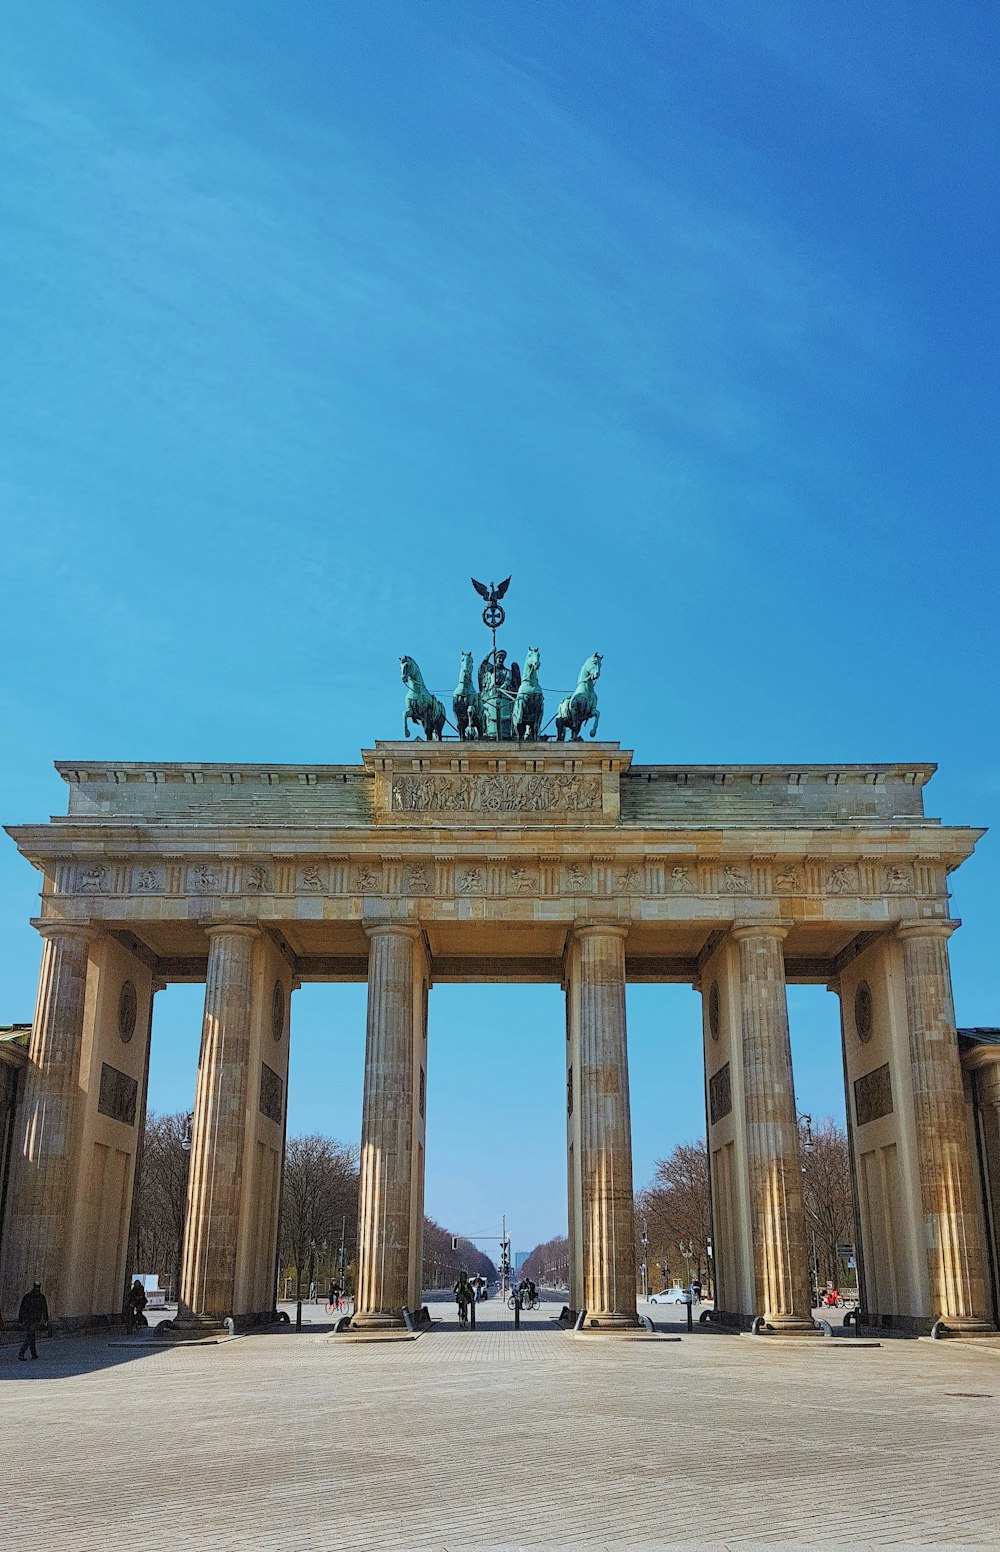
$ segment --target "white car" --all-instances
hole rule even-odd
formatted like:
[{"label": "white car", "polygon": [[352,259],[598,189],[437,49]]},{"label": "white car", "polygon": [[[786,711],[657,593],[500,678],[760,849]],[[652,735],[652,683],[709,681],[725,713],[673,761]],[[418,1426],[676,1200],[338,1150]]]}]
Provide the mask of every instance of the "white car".
[{"label": "white car", "polygon": [[648,1302],[656,1304],[688,1304],[692,1302],[691,1289],[673,1286],[660,1292],[649,1295]]}]

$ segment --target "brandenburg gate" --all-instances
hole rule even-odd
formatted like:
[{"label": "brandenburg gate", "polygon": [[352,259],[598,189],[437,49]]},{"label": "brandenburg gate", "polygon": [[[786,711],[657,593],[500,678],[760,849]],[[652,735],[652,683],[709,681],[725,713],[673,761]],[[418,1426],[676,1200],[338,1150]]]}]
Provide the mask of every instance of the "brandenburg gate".
[{"label": "brandenburg gate", "polygon": [[119,1311],[127,1278],[131,1210],[155,993],[168,981],[205,983],[181,1290],[182,1320],[253,1319],[273,1310],[293,991],[302,981],[368,981],[356,1324],[390,1327],[420,1308],[425,1124],[434,1084],[427,1037],[428,994],[436,982],[558,982],[566,991],[566,1132],[572,1303],[595,1333],[638,1323],[625,998],[627,982],[685,982],[701,993],[718,1318],[786,1333],[813,1329],[785,984],[819,983],[838,993],[865,1303],[869,1319],[923,1331],[940,1318],[956,1333],[990,1324],[985,1221],[977,1177],[971,1109],[958,1053],[949,972],[948,874],[970,855],[980,832],[925,817],[923,797],[932,765],[639,766],[616,742],[582,741],[564,702],[567,741],[497,735],[376,743],[355,766],[58,764],[69,791],[69,815],[9,831],[41,876],[42,962],[4,1243],[3,1312],[38,1278],[55,1317],[77,1318]]}]

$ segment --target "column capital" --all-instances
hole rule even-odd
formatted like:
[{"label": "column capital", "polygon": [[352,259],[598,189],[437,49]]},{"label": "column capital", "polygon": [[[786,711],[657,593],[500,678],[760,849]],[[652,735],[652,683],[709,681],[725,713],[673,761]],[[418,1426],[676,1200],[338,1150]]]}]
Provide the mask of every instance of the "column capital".
[{"label": "column capital", "polygon": [[786,938],[791,924],[785,920],[759,919],[735,921],[730,929],[730,935],[737,942],[756,937],[770,938],[782,941]]},{"label": "column capital", "polygon": [[573,937],[587,937],[592,936],[613,937],[624,940],[628,937],[629,927],[618,920],[585,919],[573,923],[571,930]]},{"label": "column capital", "polygon": [[971,1050],[963,1051],[961,1055],[961,1063],[964,1068],[975,1071],[992,1068],[1000,1068],[1000,1045],[980,1045]]},{"label": "column capital", "polygon": [[223,919],[213,919],[201,924],[206,935],[210,941],[214,938],[226,935],[240,936],[255,939],[260,936],[260,928],[258,923]]},{"label": "column capital", "polygon": [[904,940],[922,937],[934,937],[946,939],[962,924],[960,919],[929,918],[900,921],[896,927],[896,936]]},{"label": "column capital", "polygon": [[31,924],[43,939],[48,941],[60,938],[73,939],[89,944],[95,942],[100,934],[93,922],[59,921],[41,918],[31,919]]},{"label": "column capital", "polygon": [[422,940],[423,934],[422,927],[418,923],[383,920],[364,923],[364,930],[369,940],[379,937],[390,936],[398,936],[408,938],[412,941]]}]

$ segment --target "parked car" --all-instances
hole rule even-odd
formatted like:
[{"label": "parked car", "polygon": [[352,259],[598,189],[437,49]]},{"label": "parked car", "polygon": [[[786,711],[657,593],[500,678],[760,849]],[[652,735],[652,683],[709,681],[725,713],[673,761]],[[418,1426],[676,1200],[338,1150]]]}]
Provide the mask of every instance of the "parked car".
[{"label": "parked car", "polygon": [[691,1302],[691,1295],[690,1290],[676,1285],[649,1296],[649,1302],[660,1304],[687,1304]]}]

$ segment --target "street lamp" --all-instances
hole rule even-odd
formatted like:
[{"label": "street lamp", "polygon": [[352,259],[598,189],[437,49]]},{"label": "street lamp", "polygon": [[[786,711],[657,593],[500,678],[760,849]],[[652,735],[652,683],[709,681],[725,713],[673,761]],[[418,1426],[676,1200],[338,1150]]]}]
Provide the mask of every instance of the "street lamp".
[{"label": "street lamp", "polygon": [[641,1274],[642,1284],[642,1297],[644,1301],[648,1298],[648,1245],[649,1241],[646,1216],[643,1216],[641,1241],[642,1249]]},{"label": "street lamp", "polygon": [[179,1305],[182,1263],[188,1206],[188,1178],[190,1166],[190,1155],[192,1147],[194,1111],[185,1114],[184,1126],[179,1145],[187,1158],[187,1166],[185,1177],[179,1241],[177,1247],[176,1267],[177,1297]]},{"label": "street lamp", "polygon": [[[814,1147],[811,1115],[807,1113],[797,1113],[797,1121],[800,1128],[800,1139],[802,1154],[807,1156],[812,1154]],[[815,1227],[811,1231],[812,1254],[810,1270],[810,1283],[815,1292],[814,1296],[818,1299],[819,1276],[819,1267],[816,1243]],[[801,1162],[801,1171],[804,1176],[807,1172],[807,1163]]]}]

